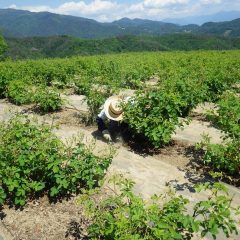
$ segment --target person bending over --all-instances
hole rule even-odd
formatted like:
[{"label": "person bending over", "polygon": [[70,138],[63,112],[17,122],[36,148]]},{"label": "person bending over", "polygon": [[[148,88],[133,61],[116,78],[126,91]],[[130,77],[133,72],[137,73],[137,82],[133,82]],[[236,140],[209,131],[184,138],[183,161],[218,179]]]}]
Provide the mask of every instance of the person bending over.
[{"label": "person bending over", "polygon": [[[123,97],[117,96],[113,96],[111,97],[110,97],[105,101],[104,106],[100,113],[98,115],[96,119],[97,125],[98,125],[98,129],[102,134],[104,139],[109,142],[113,140],[114,137],[116,137],[115,141],[116,140],[121,140],[118,138],[122,138],[121,134],[128,129],[128,125],[122,121],[123,119],[123,111],[121,105],[121,103],[128,101],[129,101],[130,97],[126,97],[125,100]],[[110,121],[109,122],[108,128],[106,122],[106,121]],[[113,139],[112,137],[113,134]]]}]

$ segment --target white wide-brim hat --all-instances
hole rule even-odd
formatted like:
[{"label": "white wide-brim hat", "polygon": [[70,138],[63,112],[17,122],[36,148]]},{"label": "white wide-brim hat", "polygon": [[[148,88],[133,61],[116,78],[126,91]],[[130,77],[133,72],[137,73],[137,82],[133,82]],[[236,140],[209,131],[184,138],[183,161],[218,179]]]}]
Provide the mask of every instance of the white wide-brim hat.
[{"label": "white wide-brim hat", "polygon": [[123,111],[121,106],[120,106],[123,101],[123,99],[121,97],[117,96],[114,96],[110,97],[105,101],[104,108],[105,113],[108,119],[115,121],[119,121],[123,120]]}]

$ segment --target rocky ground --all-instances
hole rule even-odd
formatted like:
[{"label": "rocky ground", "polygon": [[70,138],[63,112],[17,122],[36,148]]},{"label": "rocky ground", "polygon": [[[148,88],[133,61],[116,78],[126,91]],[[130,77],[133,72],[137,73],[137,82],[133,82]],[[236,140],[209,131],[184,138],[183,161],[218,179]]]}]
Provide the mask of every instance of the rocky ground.
[{"label": "rocky ground", "polygon": [[[153,152],[120,143],[114,145],[117,149],[117,153],[113,160],[108,172],[107,176],[117,173],[122,173],[127,177],[131,178],[136,183],[134,191],[147,199],[154,193],[163,193],[171,186],[176,189],[177,193],[184,195],[193,202],[202,198],[206,197],[208,193],[195,193],[192,186],[197,183],[211,180],[204,172],[199,163],[199,153],[195,151],[193,146],[198,142],[200,142],[203,134],[207,134],[211,137],[213,142],[217,143],[221,142],[221,132],[204,119],[204,114],[207,110],[215,108],[213,104],[203,104],[193,111],[193,121],[182,129],[178,129],[173,136],[173,142],[169,145],[157,152]],[[39,240],[40,239],[80,239],[82,228],[81,222],[82,210],[80,205],[76,203],[77,196],[56,204],[50,202],[45,198],[40,199],[30,203],[23,209],[17,210],[5,207],[0,212],[2,220],[0,224],[0,240],[5,239]],[[11,104],[4,100],[0,100],[0,120],[7,120],[12,114],[23,111],[36,117],[41,121],[59,125],[54,131],[62,140],[66,142],[73,136],[79,134],[84,134],[84,140],[87,144],[93,140],[96,142],[95,152],[100,152],[109,147],[103,140],[96,130],[96,127],[86,127],[79,122],[79,111],[87,111],[87,105],[83,102],[84,96],[70,95],[72,96],[65,96],[66,102],[65,106],[62,111],[44,116],[35,115],[31,110],[30,106],[18,107]],[[240,190],[234,187],[229,186],[231,194],[235,194],[234,203],[236,204],[240,202]],[[225,239],[221,234],[218,239]],[[234,235],[231,239],[238,239]]]}]

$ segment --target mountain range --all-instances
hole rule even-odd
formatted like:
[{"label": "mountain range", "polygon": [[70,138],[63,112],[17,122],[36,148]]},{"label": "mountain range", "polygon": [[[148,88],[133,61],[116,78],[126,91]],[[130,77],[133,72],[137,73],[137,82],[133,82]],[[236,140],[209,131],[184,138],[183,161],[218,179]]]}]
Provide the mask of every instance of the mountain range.
[{"label": "mountain range", "polygon": [[160,21],[156,21],[141,19],[131,19],[125,18],[109,23],[103,23],[90,19],[66,15],[63,15],[46,12],[33,13],[29,11],[12,9],[0,9],[0,29],[5,37],[23,37],[40,36],[44,37],[46,36],[67,35],[77,37],[90,39],[99,38],[103,38],[126,35],[140,35],[157,36],[165,34],[189,32],[200,34],[205,34],[236,37],[240,36],[240,18],[230,21],[214,23],[214,22],[205,23],[201,26],[194,24],[190,24],[182,26],[177,24]]},{"label": "mountain range", "polygon": [[235,19],[240,18],[240,11],[223,11],[214,14],[208,15],[191,16],[180,18],[170,18],[164,19],[164,22],[167,22],[181,25],[194,24],[201,25],[207,22],[216,22],[231,21]]}]

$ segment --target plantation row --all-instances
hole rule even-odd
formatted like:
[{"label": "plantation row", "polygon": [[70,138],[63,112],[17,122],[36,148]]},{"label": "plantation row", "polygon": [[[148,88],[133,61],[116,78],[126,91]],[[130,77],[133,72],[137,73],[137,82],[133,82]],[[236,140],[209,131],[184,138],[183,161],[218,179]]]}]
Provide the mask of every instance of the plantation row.
[{"label": "plantation row", "polygon": [[[191,110],[200,103],[206,101],[217,102],[221,99],[224,92],[240,81],[240,51],[213,52],[163,53],[151,53],[112,55],[36,61],[5,62],[0,64],[0,92],[2,97],[6,97],[15,104],[35,103],[37,108],[42,112],[46,112],[60,109],[62,104],[59,92],[69,87],[74,88],[75,92],[86,96],[89,112],[84,118],[85,123],[93,123],[100,106],[104,103],[105,99],[111,95],[118,92],[121,88],[137,89],[134,104],[128,104],[124,106],[125,120],[129,125],[133,134],[143,135],[149,143],[155,147],[159,147],[170,142],[172,134],[178,126],[182,126],[182,121],[179,121],[179,117],[187,117]],[[205,159],[211,158],[205,161],[213,164],[217,170],[227,172],[231,175],[237,174],[239,170],[239,128],[234,127],[239,124],[239,116],[238,112],[239,100],[234,94],[233,98],[229,98],[228,112],[236,111],[236,116],[228,115],[228,120],[234,126],[229,136],[233,141],[227,143],[231,145],[231,153],[235,158],[228,157],[226,146],[221,146],[222,151],[218,151],[211,156],[207,154]],[[153,75],[159,79],[158,86],[147,87],[147,82]],[[219,121],[224,118],[224,114],[219,114]],[[206,143],[211,151],[210,143]],[[225,164],[226,161],[234,164]],[[226,133],[226,128],[221,124]],[[232,131],[234,131],[234,139]]]},{"label": "plantation row", "polygon": [[[111,183],[114,187],[110,193],[103,190],[100,180],[104,177],[113,155],[112,151],[103,156],[97,156],[92,153],[92,148],[83,144],[81,138],[77,139],[76,146],[65,145],[52,133],[52,129],[48,126],[35,122],[26,116],[16,116],[6,122],[0,124],[0,205],[24,205],[29,201],[47,194],[51,200],[55,200],[81,193],[77,203],[82,205],[84,210],[82,217],[87,224],[86,239],[143,239],[147,240],[160,239],[190,239],[197,234],[203,236],[211,234],[215,239],[221,229],[227,237],[233,233],[238,233],[235,217],[239,214],[237,209],[232,204],[232,197],[228,195],[228,190],[221,184],[217,183],[213,185],[207,184],[196,186],[196,191],[210,190],[208,199],[195,202],[194,206],[190,205],[189,200],[170,191],[164,195],[152,197],[151,201],[147,203],[140,197],[133,193],[133,182],[117,175],[110,179]],[[192,213],[188,214],[188,208],[192,208]]]},{"label": "plantation row", "polygon": [[[31,61],[4,62],[0,64],[0,92],[2,96],[6,95],[9,82],[15,80],[21,80],[28,84],[28,86],[41,84],[49,86],[63,87],[71,85],[72,83],[87,84],[98,84],[111,86],[114,89],[122,88],[141,89],[144,87],[143,82],[147,80],[154,75],[158,75],[160,79],[160,84],[167,83],[186,82],[195,81],[191,83],[194,84],[197,80],[198,84],[207,83],[211,91],[217,93],[229,84],[238,81],[239,77],[239,51],[218,52],[214,52],[164,53],[150,53],[110,55],[91,57],[82,57],[63,59]],[[77,75],[79,79],[74,79]]]},{"label": "plantation row", "polygon": [[[217,112],[213,113],[208,116],[213,123],[224,133],[223,144],[211,144],[211,140],[207,137],[200,143],[198,147],[205,149],[205,154],[203,160],[206,164],[210,164],[217,172],[216,173],[220,179],[226,179],[231,182],[240,187],[240,180],[239,176],[240,168],[240,97],[236,95],[236,93],[231,92],[227,92],[222,95],[217,103]],[[232,179],[233,176],[236,179]]]},{"label": "plantation row", "polygon": [[15,116],[7,122],[0,123],[0,206],[4,202],[17,205],[24,205],[29,198],[34,198],[46,194],[52,198],[60,198],[69,194],[78,193],[83,188],[87,189],[95,187],[100,179],[105,175],[105,171],[111,162],[112,156],[110,151],[108,155],[100,157],[93,154],[91,150],[82,143],[81,138],[76,142],[76,146],[66,146],[53,134],[50,126],[41,124],[34,122],[25,116]]},{"label": "plantation row", "polygon": [[[59,89],[74,86],[76,93],[87,95],[92,117],[98,111],[98,107],[104,102],[105,98],[115,92],[118,92],[120,88],[128,88],[140,90],[144,90],[146,81],[154,75],[160,78],[158,89],[154,89],[150,91],[138,94],[140,97],[138,105],[127,110],[126,119],[130,121],[130,125],[144,134],[154,145],[158,146],[169,141],[170,134],[178,123],[177,116],[187,116],[190,110],[195,107],[198,103],[205,101],[216,101],[224,90],[229,88],[240,79],[240,68],[239,51],[230,51],[228,52],[202,52],[180,53],[153,53],[110,55],[93,57],[83,57],[64,59],[33,61],[6,62],[0,64],[0,95],[3,97],[8,97],[11,102],[18,104],[23,104],[35,102],[43,112],[60,109],[61,105],[61,101],[54,92],[54,89]],[[140,118],[135,118],[135,111],[138,115],[145,116],[142,123],[135,120]],[[163,128],[169,128],[166,133],[158,127],[163,123]],[[152,129],[148,129],[148,121],[157,123],[152,125]],[[98,84],[100,90],[93,86]],[[159,115],[163,117],[162,121],[159,117]],[[150,106],[146,109],[144,106]]]},{"label": "plantation row", "polygon": [[[51,60],[8,62],[0,63],[0,96],[16,104],[35,104],[37,110],[44,113],[60,109],[63,103],[59,93],[68,88],[73,88],[76,94],[84,94],[89,107],[89,114],[83,117],[87,124],[93,123],[97,113],[107,97],[125,88],[136,89],[136,95],[132,101],[124,105],[125,119],[134,135],[144,136],[154,148],[170,142],[172,133],[182,122],[178,119],[188,116],[192,109],[202,102],[207,101],[215,102],[218,107],[217,113],[212,113],[209,117],[226,135],[224,144],[213,145],[208,138],[198,145],[204,152],[203,161],[211,166],[217,176],[239,179],[240,161],[240,102],[237,93],[238,89],[232,89],[240,80],[240,51],[225,52],[158,53],[128,54]],[[90,148],[85,146],[80,139],[74,146],[65,146],[52,132],[51,127],[33,122],[27,117],[17,116],[0,124],[0,205],[7,204],[24,205],[29,200],[46,194],[51,198],[59,198],[74,194],[85,192],[79,200],[84,207],[88,224],[87,233],[89,239],[190,239],[197,233],[203,236],[210,233],[214,238],[222,230],[226,236],[237,231],[234,214],[239,214],[239,209],[231,207],[232,198],[225,193],[225,187],[218,183],[212,186],[208,184],[197,186],[196,191],[211,189],[212,195],[206,200],[196,201],[190,214],[186,209],[191,205],[186,198],[169,193],[165,196],[153,196],[152,201],[147,204],[132,192],[133,183],[122,178],[113,180],[120,190],[107,196],[97,190],[87,191],[100,185],[113,156],[112,152],[104,156],[95,156]],[[153,87],[148,86],[147,81],[153,76],[159,79],[158,85]]]}]

